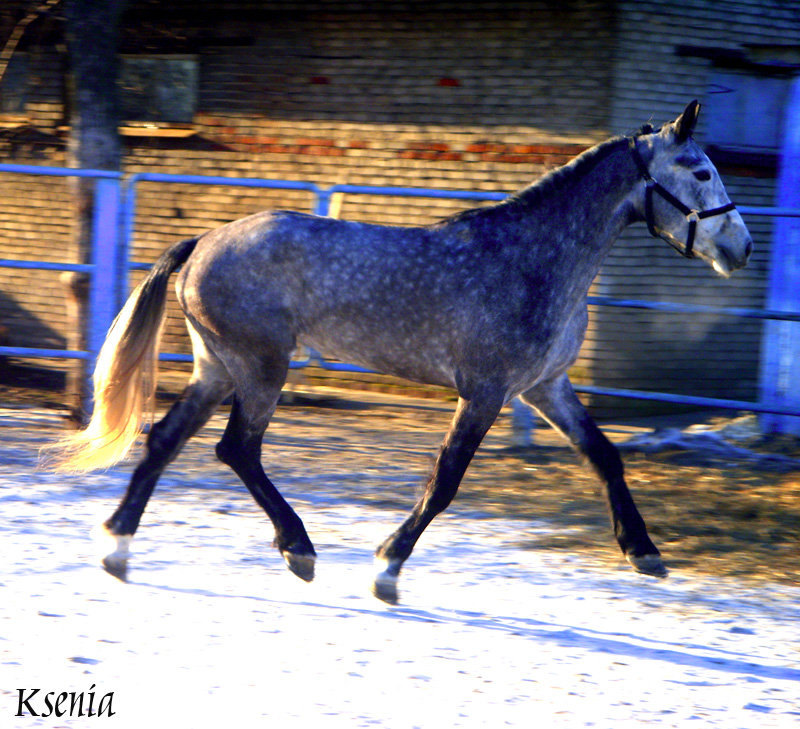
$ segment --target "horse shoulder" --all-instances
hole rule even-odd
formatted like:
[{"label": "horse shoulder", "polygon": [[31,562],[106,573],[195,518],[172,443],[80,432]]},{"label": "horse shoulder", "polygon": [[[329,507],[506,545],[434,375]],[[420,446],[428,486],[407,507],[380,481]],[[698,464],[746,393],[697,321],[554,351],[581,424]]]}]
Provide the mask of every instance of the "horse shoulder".
[{"label": "horse shoulder", "polygon": [[563,374],[572,366],[577,359],[584,340],[588,324],[588,313],[586,305],[582,304],[578,306],[574,312],[564,320],[563,324],[559,329],[548,350],[545,357],[546,367],[548,371],[548,377]]}]

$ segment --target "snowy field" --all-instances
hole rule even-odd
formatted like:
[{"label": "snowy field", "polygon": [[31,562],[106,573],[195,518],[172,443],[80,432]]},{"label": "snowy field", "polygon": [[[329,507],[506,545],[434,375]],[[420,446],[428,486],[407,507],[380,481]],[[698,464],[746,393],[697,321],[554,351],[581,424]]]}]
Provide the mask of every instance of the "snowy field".
[{"label": "snowy field", "polygon": [[[273,531],[247,494],[210,457],[200,471],[189,466],[200,451],[189,450],[158,488],[134,542],[130,581],[123,584],[101,570],[89,532],[113,511],[125,487],[129,467],[77,479],[34,471],[37,447],[57,433],[58,419],[44,411],[4,409],[0,411],[0,551],[0,727],[104,726],[202,729],[206,727],[392,727],[710,727],[741,728],[800,727],[800,588],[767,584],[745,587],[730,581],[673,576],[660,582],[634,574],[620,562],[619,569],[600,568],[576,555],[520,550],[512,545],[519,532],[546,531],[548,525],[460,512],[457,505],[430,526],[401,577],[401,605],[389,606],[370,596],[372,550],[405,516],[401,511],[353,504],[335,486],[338,476],[330,462],[315,464],[328,481],[313,476],[314,464],[281,463],[279,485],[304,519],[319,556],[316,581],[307,585],[288,573],[270,544]],[[20,689],[48,691],[112,693],[113,717],[16,717]],[[386,478],[395,478],[403,463],[386,460]],[[295,467],[303,478],[287,478]]]}]

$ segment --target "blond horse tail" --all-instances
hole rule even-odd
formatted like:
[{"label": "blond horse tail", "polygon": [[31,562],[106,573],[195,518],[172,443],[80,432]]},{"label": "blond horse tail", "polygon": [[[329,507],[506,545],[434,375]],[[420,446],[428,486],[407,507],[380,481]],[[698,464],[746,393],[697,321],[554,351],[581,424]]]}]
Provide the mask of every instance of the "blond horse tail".
[{"label": "blond horse tail", "polygon": [[153,415],[157,378],[157,358],[163,325],[169,277],[192,253],[199,239],[192,238],[172,246],[157,261],[147,276],[133,292],[111,326],[98,356],[93,377],[94,405],[90,421],[84,430],[66,436],[52,446],[48,446],[43,454],[46,466],[59,471],[81,472],[110,467],[125,457],[142,431],[146,415]]}]

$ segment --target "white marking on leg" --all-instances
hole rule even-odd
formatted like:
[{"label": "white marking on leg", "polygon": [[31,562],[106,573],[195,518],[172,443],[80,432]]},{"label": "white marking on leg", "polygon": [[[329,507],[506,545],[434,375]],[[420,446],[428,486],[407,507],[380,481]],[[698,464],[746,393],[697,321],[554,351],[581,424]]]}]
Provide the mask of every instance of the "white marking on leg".
[{"label": "white marking on leg", "polygon": [[376,581],[379,579],[390,581],[396,583],[399,575],[400,567],[402,563],[397,559],[392,560],[382,557],[375,557],[374,561],[375,567],[378,571],[378,575],[376,577]]},{"label": "white marking on leg", "polygon": [[375,566],[379,570],[373,582],[373,594],[380,599],[390,603],[396,603],[398,598],[397,584],[402,563],[400,560],[375,557]]},{"label": "white marking on leg", "polygon": [[101,524],[93,529],[91,533],[91,537],[97,548],[97,553],[103,563],[122,565],[126,564],[130,556],[130,546],[133,535],[116,535],[109,532],[105,525]]}]

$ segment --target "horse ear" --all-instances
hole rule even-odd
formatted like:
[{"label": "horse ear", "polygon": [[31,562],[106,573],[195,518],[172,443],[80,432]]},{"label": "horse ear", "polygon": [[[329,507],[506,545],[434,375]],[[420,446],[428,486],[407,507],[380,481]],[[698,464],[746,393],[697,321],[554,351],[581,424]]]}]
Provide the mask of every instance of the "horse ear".
[{"label": "horse ear", "polygon": [[696,124],[700,109],[700,105],[697,100],[693,100],[687,106],[684,111],[674,124],[675,135],[677,143],[684,143],[692,134]]}]

